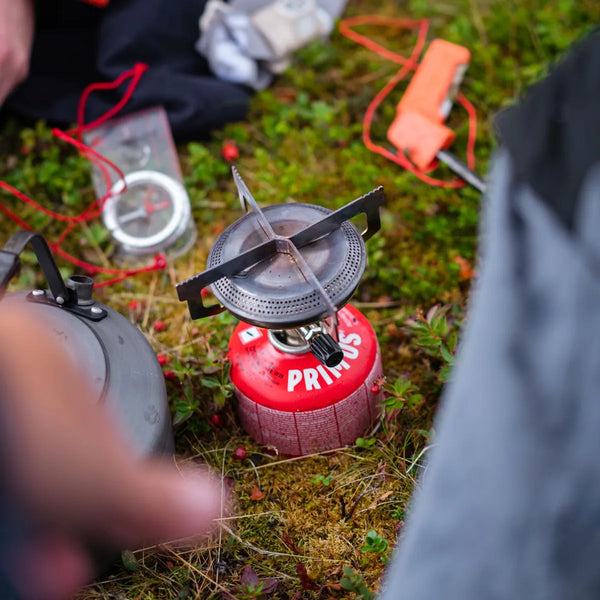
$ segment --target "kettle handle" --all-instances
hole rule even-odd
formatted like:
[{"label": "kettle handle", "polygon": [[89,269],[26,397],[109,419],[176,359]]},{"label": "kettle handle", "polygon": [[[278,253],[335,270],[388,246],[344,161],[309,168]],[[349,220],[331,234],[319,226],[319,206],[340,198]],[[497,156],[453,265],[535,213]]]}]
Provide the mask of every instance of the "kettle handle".
[{"label": "kettle handle", "polygon": [[35,231],[19,230],[12,235],[0,251],[0,299],[4,296],[10,280],[16,275],[20,267],[20,255],[29,243],[31,245],[54,299],[60,303],[69,299],[69,294],[55,261],[51,250],[47,242],[41,233]]}]

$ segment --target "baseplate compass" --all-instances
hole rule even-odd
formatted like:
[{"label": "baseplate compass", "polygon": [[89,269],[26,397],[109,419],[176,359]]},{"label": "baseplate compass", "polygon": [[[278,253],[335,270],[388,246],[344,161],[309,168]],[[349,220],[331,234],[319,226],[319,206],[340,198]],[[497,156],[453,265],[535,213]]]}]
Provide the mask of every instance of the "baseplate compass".
[{"label": "baseplate compass", "polygon": [[[379,208],[384,200],[383,188],[378,188],[335,211],[314,204],[293,203],[274,205],[261,209],[238,172],[234,167],[233,176],[245,215],[232,224],[219,236],[208,257],[207,270],[177,284],[179,300],[187,301],[192,318],[197,319],[228,310],[241,321],[272,330],[286,330],[290,348],[297,345],[298,334],[323,364],[334,366],[342,360],[343,355],[337,344],[337,310],[345,305],[356,289],[366,266],[366,252],[364,242],[380,229]],[[209,286],[220,304],[205,306],[202,300],[202,291]],[[363,213],[366,217],[366,228],[361,234],[349,219]]]},{"label": "baseplate compass", "polygon": [[103,222],[126,254],[137,255],[151,254],[168,250],[180,239],[189,227],[191,216],[190,201],[184,186],[174,178],[156,170],[141,170],[130,172],[112,188],[112,194],[103,207]]}]

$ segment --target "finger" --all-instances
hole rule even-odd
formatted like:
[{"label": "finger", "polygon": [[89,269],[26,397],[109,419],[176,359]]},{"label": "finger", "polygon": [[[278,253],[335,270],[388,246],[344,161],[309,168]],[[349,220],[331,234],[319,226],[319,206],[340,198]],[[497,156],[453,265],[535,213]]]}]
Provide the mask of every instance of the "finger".
[{"label": "finger", "polygon": [[205,536],[216,528],[218,519],[225,514],[228,494],[219,478],[214,477],[205,471],[197,471],[183,475],[171,468],[151,466],[145,469],[138,469],[136,476],[130,479],[127,489],[113,490],[112,499],[107,505],[104,517],[106,524],[101,533],[105,541],[117,546],[138,547],[143,544],[172,541],[187,538]]},{"label": "finger", "polygon": [[28,71],[34,34],[34,12],[32,0],[0,0],[0,72],[2,76],[0,80],[0,107],[9,94],[26,76]]}]

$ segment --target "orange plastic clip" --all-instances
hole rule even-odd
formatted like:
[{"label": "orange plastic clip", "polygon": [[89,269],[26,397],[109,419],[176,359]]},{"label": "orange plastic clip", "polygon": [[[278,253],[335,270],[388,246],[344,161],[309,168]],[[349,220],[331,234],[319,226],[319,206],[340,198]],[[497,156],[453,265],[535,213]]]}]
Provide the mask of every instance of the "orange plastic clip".
[{"label": "orange plastic clip", "polygon": [[438,151],[446,148],[453,142],[455,135],[453,131],[443,125],[450,111],[456,93],[470,60],[470,53],[468,49],[437,38],[431,44],[397,107],[397,116],[388,129],[387,137],[394,146],[407,155],[419,169],[425,170],[431,166]]}]

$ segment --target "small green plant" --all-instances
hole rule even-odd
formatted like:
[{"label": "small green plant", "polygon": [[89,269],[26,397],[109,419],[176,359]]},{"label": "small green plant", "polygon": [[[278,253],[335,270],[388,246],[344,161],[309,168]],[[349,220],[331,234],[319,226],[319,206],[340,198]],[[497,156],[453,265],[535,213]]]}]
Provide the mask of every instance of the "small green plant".
[{"label": "small green plant", "polygon": [[381,403],[388,415],[406,408],[411,411],[418,409],[423,403],[424,399],[423,395],[419,393],[417,386],[412,383],[408,378],[400,377],[392,382],[386,382],[383,387],[387,393],[386,398]]},{"label": "small green plant", "polygon": [[195,397],[191,385],[186,384],[183,391],[183,395],[172,401],[172,406],[174,411],[173,418],[173,425],[176,426],[180,425],[189,419],[198,409],[198,401]]},{"label": "small green plant", "polygon": [[388,542],[383,538],[374,530],[370,530],[367,534],[365,539],[365,543],[361,549],[364,554],[368,552],[372,553],[379,554],[382,562],[386,562],[386,558],[384,555],[388,548]]},{"label": "small green plant", "polygon": [[228,362],[221,371],[213,376],[208,376],[202,377],[200,381],[204,387],[212,391],[212,399],[214,404],[217,409],[223,409],[228,398],[232,397],[233,393],[233,385],[230,383],[228,375],[230,366]]},{"label": "small green plant", "polygon": [[438,376],[441,382],[448,382],[451,369],[455,362],[455,352],[458,335],[458,319],[452,319],[448,317],[448,313],[452,307],[448,305],[444,306],[434,305],[426,315],[419,309],[416,320],[409,322],[409,328],[415,336],[415,341],[428,355],[441,361],[442,367]]},{"label": "small green plant", "polygon": [[221,159],[219,155],[212,151],[204,144],[197,142],[190,142],[187,146],[187,152],[183,163],[186,187],[191,188],[199,187],[205,191],[214,189],[218,186],[220,179],[228,175],[230,169],[227,163]]},{"label": "small green plant", "polygon": [[123,566],[129,571],[136,571],[139,567],[139,563],[133,552],[130,550],[123,550],[121,553],[121,557]]},{"label": "small green plant", "polygon": [[329,486],[331,483],[332,479],[332,475],[322,476],[324,475],[318,474],[317,475],[313,477],[308,480],[312,483],[317,484],[321,484],[324,486]]},{"label": "small green plant", "polygon": [[195,376],[196,370],[194,366],[191,362],[183,360],[176,356],[172,360],[172,369],[177,379],[181,382],[185,380]]},{"label": "small green plant", "polygon": [[394,520],[399,521],[403,521],[405,517],[405,510],[402,505],[398,505],[394,510],[391,515]]},{"label": "small green plant", "polygon": [[347,565],[344,569],[344,574],[340,582],[342,588],[355,594],[355,597],[364,600],[374,600],[375,594],[369,590],[367,586],[364,582],[361,575],[354,572],[352,568]]},{"label": "small green plant", "polygon": [[260,599],[276,591],[279,582],[277,578],[272,577],[266,578],[259,578],[256,572],[251,567],[247,566],[243,570],[241,577],[240,582],[231,592],[223,592],[222,595],[226,600],[249,600]]},{"label": "small green plant", "polygon": [[369,449],[373,448],[374,447],[376,443],[376,439],[374,438],[366,438],[360,437],[358,438],[357,438],[355,443],[358,448]]}]

